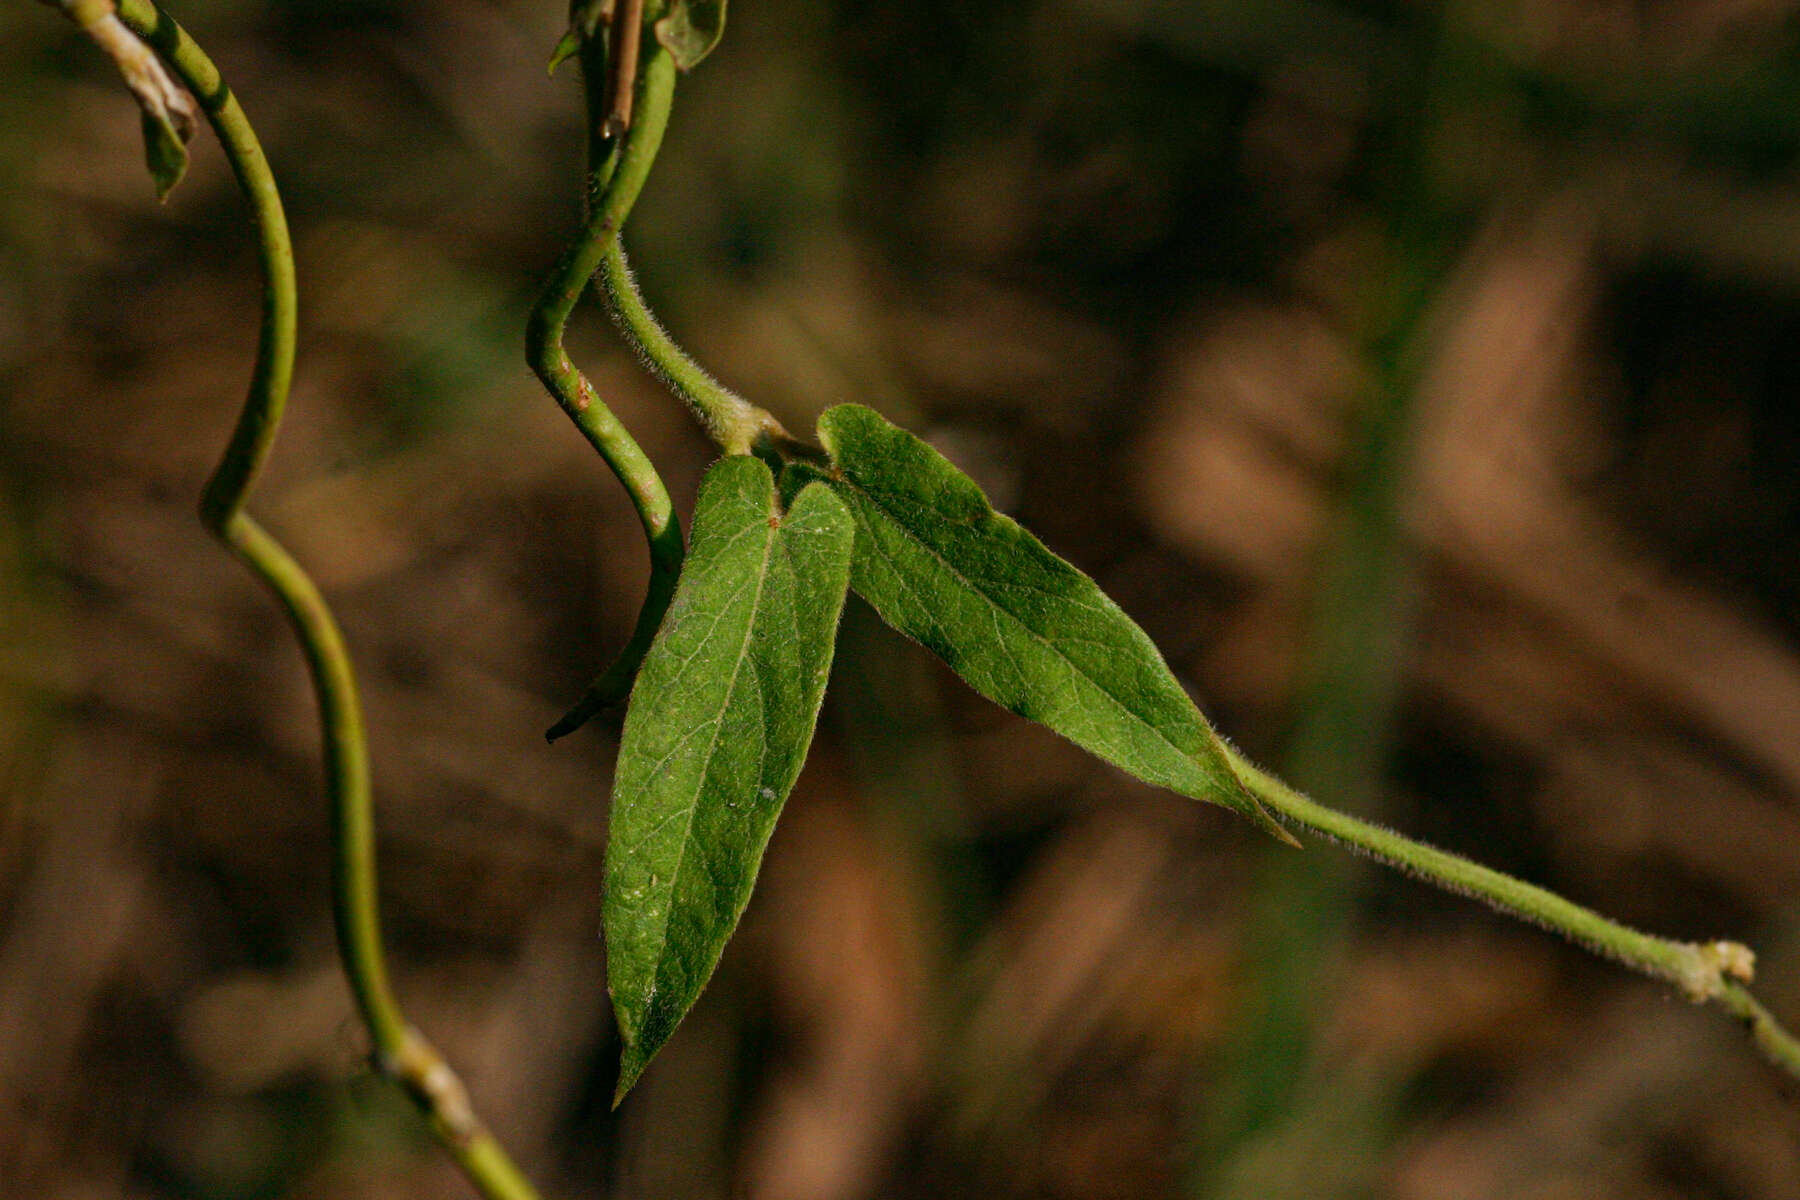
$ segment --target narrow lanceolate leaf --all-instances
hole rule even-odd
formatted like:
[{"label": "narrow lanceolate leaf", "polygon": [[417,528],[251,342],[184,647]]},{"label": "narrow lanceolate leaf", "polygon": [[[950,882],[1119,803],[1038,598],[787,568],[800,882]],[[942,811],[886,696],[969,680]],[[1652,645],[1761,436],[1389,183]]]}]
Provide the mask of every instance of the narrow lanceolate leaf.
[{"label": "narrow lanceolate leaf", "polygon": [[994,511],[976,484],[926,443],[862,406],[845,405],[826,411],[819,423],[820,440],[832,458],[832,470],[794,467],[794,478],[825,479],[850,507],[858,527],[851,584],[890,625],[940,656],[983,696],[1052,729],[1105,760],[1151,783],[1235,809],[1283,840],[1292,840],[1241,783],[1226,761],[1219,738],[1177,681],[1150,639],[1090,578],[1053,553],[1010,518]]},{"label": "narrow lanceolate leaf", "polygon": [[855,525],[841,501],[825,486],[807,486],[783,515],[769,467],[752,456],[725,457],[708,472],[697,502],[690,550],[674,598],[638,675],[625,722],[612,802],[604,911],[609,987],[624,1046],[615,1102],[626,1093],[699,996],[748,900],[764,850],[810,744],[832,657],[836,630],[848,584]]},{"label": "narrow lanceolate leaf", "polygon": [[655,23],[654,30],[658,41],[669,51],[682,71],[690,70],[714,50],[722,38],[726,11],[726,0],[672,0],[667,14]]},{"label": "narrow lanceolate leaf", "polygon": [[548,67],[549,73],[553,75],[562,63],[580,52],[583,45],[595,37],[601,25],[612,18],[614,0],[574,0],[570,9],[570,25],[554,48]]}]

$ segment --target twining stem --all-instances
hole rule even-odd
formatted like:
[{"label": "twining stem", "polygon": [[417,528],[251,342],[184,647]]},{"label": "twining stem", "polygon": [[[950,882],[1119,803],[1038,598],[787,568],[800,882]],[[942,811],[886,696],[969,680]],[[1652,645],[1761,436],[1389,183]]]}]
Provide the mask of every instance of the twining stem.
[{"label": "twining stem", "polygon": [[[671,599],[683,559],[683,543],[667,490],[648,458],[568,356],[563,344],[568,321],[588,283],[598,271],[612,317],[646,366],[691,406],[711,436],[728,453],[745,453],[767,441],[789,441],[773,417],[719,385],[680,350],[646,307],[624,258],[620,232],[653,165],[666,130],[677,74],[674,57],[653,38],[639,47],[641,32],[632,23],[642,4],[619,3],[611,40],[617,51],[609,63],[601,39],[591,37],[581,49],[590,130],[587,216],[583,230],[558,263],[527,323],[527,358],[539,379],[607,463],[632,498],[651,550],[651,579],[632,637],[574,707],[546,733],[552,741],[574,730],[601,711],[625,698]],[[635,100],[620,99],[635,78]]]},{"label": "twining stem", "polygon": [[683,400],[725,454],[742,454],[766,446],[796,451],[801,447],[769,413],[720,384],[670,337],[646,304],[627,261],[618,232],[657,153],[666,127],[676,74],[673,56],[653,39],[643,67],[644,85],[639,101],[641,118],[622,148],[620,174],[606,191],[609,201],[621,186],[632,189],[613,203],[620,208],[618,219],[595,244],[597,270],[610,317],[646,368]]},{"label": "twining stem", "polygon": [[1250,763],[1228,745],[1225,753],[1239,777],[1265,805],[1290,824],[1311,831],[1442,889],[1474,898],[1503,913],[1540,926],[1645,975],[1675,984],[1694,1002],[1713,1001],[1748,1025],[1755,1042],[1776,1065],[1800,1079],[1800,1040],[1784,1028],[1745,988],[1753,972],[1753,955],[1748,948],[1733,942],[1689,943],[1649,935],[1615,922],[1545,889],[1320,804]]},{"label": "twining stem", "polygon": [[[1800,1044],[1746,990],[1754,958],[1746,947],[1731,942],[1683,943],[1639,933],[1541,888],[1323,806],[1258,769],[1227,746],[1229,760],[1253,793],[1287,822],[1318,833],[1440,887],[1480,899],[1503,912],[1540,925],[1642,973],[1674,983],[1695,1001],[1715,1001],[1749,1025],[1757,1044],[1778,1065],[1800,1078]],[[784,454],[805,453],[767,413],[718,384],[668,337],[640,297],[617,235],[662,139],[675,75],[667,53],[653,45],[645,61],[637,121],[627,136],[603,204],[590,226],[600,232],[583,250],[582,266],[596,260],[612,317],[650,369],[687,402],[723,449],[735,454],[771,446]],[[562,313],[574,304],[575,289]]]},{"label": "twining stem", "polygon": [[297,300],[292,247],[276,184],[253,129],[211,60],[174,21],[148,0],[118,0],[118,14],[127,27],[156,50],[193,94],[216,134],[250,205],[257,229],[264,288],[260,338],[247,400],[220,464],[207,484],[199,507],[202,521],[274,594],[289,617],[308,664],[320,711],[334,848],[333,907],[341,956],[357,1008],[370,1034],[376,1068],[401,1084],[421,1107],[437,1135],[480,1192],[491,1200],[535,1200],[536,1192],[472,1111],[466,1091],[443,1057],[405,1020],[389,984],[378,917],[372,789],[366,743],[354,675],[341,632],[317,587],[294,559],[244,511],[245,499],[271,448],[287,398],[294,364]]},{"label": "twining stem", "polygon": [[[581,283],[597,272],[611,318],[646,368],[687,404],[710,436],[726,454],[745,454],[767,443],[785,447],[793,441],[769,413],[721,385],[674,342],[645,303],[626,259],[620,232],[659,151],[666,130],[678,71],[673,55],[653,38],[647,45],[637,70],[641,82],[634,117],[626,109],[631,125],[615,160],[602,163],[594,152],[589,189],[598,199],[584,238],[571,251],[585,270]],[[590,126],[606,134],[618,121],[617,101],[610,97],[618,85],[610,82],[596,111],[596,89],[588,88]],[[559,315],[564,323],[581,286],[571,278],[574,287]],[[619,78],[616,66],[605,77],[610,81]],[[621,2],[621,14],[632,6]],[[592,62],[584,55],[584,70]]]},{"label": "twining stem", "polygon": [[770,414],[722,385],[680,348],[646,305],[625,255],[622,243],[615,239],[601,260],[599,278],[613,322],[639,355],[646,368],[687,404],[715,440],[726,453],[747,453],[766,441],[791,450],[798,446]]},{"label": "twining stem", "polygon": [[[528,331],[528,359],[570,417],[582,424],[584,411],[600,405],[562,350],[562,339],[570,314],[590,279],[599,271],[612,318],[646,365],[690,405],[713,439],[727,453],[746,453],[781,428],[768,413],[719,385],[677,347],[646,307],[625,261],[619,235],[654,162],[667,127],[677,73],[673,56],[653,39],[645,44],[638,72],[638,94],[631,126],[612,157],[590,164],[590,190],[596,194],[583,234],[566,252],[532,314]],[[604,444],[584,426],[584,430],[636,499],[647,483],[632,456],[642,457],[628,435],[617,445]],[[608,114],[595,111],[589,120],[604,125]]]},{"label": "twining stem", "polygon": [[[377,915],[372,796],[359,704],[344,640],[321,595],[302,569],[242,508],[271,446],[292,377],[296,313],[292,250],[274,181],[249,123],[209,58],[150,0],[117,0],[120,20],[161,54],[197,99],[217,134],[255,215],[265,282],[262,329],[249,395],[224,457],[201,497],[201,520],[273,591],[288,614],[308,661],[321,712],[335,848],[333,902],[344,966],[359,1010],[370,1032],[377,1067],[407,1088],[474,1185],[491,1200],[535,1200],[535,1192],[472,1111],[461,1083],[435,1049],[405,1021],[388,981]],[[689,403],[726,452],[793,447],[772,417],[720,386],[676,347],[642,303],[619,245],[619,231],[639,193],[664,134],[675,78],[674,59],[652,39],[642,49],[634,114],[619,137],[616,96],[601,106],[590,168],[590,210],[582,236],[564,256],[530,319],[527,353],[541,380],[628,488],[650,541],[653,579],[634,639],[589,694],[623,693],[667,605],[684,551],[666,490],[637,443],[599,400],[562,348],[568,317],[588,281],[598,270],[614,319],[652,369]],[[1749,1026],[1757,1045],[1780,1067],[1800,1078],[1800,1043],[1747,990],[1753,962],[1749,949],[1731,942],[1685,943],[1640,933],[1536,886],[1318,804],[1225,748],[1234,769],[1257,797],[1284,819],[1445,889],[1478,898],[1500,911],[1542,926],[1642,973],[1675,984],[1695,1001],[1712,1001]],[[604,58],[590,47],[583,66]]]},{"label": "twining stem", "polygon": [[641,189],[666,124],[675,71],[666,54],[651,53],[637,85],[646,100],[661,94],[661,103],[650,102],[622,139],[608,130],[613,75],[598,37],[584,44],[581,55],[590,113],[588,208],[583,230],[558,262],[527,322],[526,358],[541,382],[626,488],[645,532],[651,560],[651,577],[633,634],[611,665],[590,686],[577,704],[546,733],[552,741],[572,731],[597,713],[625,698],[671,599],[686,551],[667,489],[647,455],[568,356],[563,341],[571,314]]}]

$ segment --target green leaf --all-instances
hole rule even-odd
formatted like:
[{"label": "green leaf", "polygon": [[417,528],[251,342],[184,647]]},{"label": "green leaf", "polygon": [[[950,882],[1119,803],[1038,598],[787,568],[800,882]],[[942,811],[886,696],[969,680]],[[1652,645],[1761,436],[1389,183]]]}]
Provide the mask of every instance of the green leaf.
[{"label": "green leaf", "polygon": [[1016,713],[1042,723],[1085,749],[1150,783],[1234,809],[1282,840],[1293,841],[1243,785],[1225,759],[1221,741],[1173,675],[1150,639],[1094,582],[1009,518],[994,511],[976,484],[925,442],[864,407],[845,404],[827,411],[819,421],[819,436],[834,465],[828,472],[799,464],[790,469],[790,483],[823,478],[852,510],[857,531],[851,584],[890,625],[940,656],[979,693]]},{"label": "green leaf", "polygon": [[116,64],[127,86],[139,104],[147,164],[160,202],[183,179],[189,160],[186,143],[193,136],[196,119],[192,99],[175,81],[154,51],[121,21],[111,0],[54,0]]},{"label": "green leaf", "polygon": [[726,0],[672,0],[668,13],[654,24],[656,38],[671,54],[679,68],[684,71],[690,70],[715,49],[723,35],[726,11]]},{"label": "green leaf", "polygon": [[146,152],[146,163],[153,180],[159,201],[164,200],[185,175],[189,158],[182,136],[166,114],[145,108],[140,116]]},{"label": "green leaf", "polygon": [[854,525],[842,502],[825,487],[806,487],[783,516],[769,467],[757,458],[732,455],[710,468],[697,500],[690,552],[669,610],[640,670],[624,726],[612,804],[604,911],[609,987],[624,1046],[614,1104],[623,1097],[699,996],[748,900],[765,847],[810,744],[832,657],[836,629],[848,586]]},{"label": "green leaf", "polygon": [[576,0],[571,6],[569,26],[554,48],[548,66],[551,76],[563,62],[579,53],[584,44],[595,37],[601,24],[611,19],[615,0]]}]

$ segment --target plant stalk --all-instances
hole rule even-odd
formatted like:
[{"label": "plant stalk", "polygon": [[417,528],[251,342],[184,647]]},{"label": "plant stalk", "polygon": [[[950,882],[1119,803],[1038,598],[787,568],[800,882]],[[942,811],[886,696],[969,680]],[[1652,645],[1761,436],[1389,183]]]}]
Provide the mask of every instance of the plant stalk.
[{"label": "plant stalk", "polygon": [[[590,132],[587,218],[582,232],[559,261],[528,321],[527,357],[539,379],[615,473],[632,498],[650,546],[652,575],[632,638],[574,706],[546,734],[553,742],[625,698],[671,599],[684,556],[681,536],[665,486],[635,440],[603,403],[563,348],[567,324],[580,297],[598,272],[610,316],[647,369],[687,403],[709,435],[726,454],[747,453],[766,443],[788,444],[792,441],[771,415],[718,384],[668,336],[644,302],[626,261],[620,234],[656,158],[667,127],[677,74],[673,56],[652,37],[639,46],[641,31],[615,28],[610,39],[618,54],[638,56],[628,72],[622,62],[606,62],[606,43],[597,37],[586,40],[581,51]],[[616,20],[629,22],[641,5],[620,4]],[[636,96],[621,101],[622,80],[635,78]]]},{"label": "plant stalk", "polygon": [[526,356],[536,376],[625,487],[646,535],[652,573],[631,639],[570,711],[545,734],[553,742],[625,698],[672,597],[685,555],[682,533],[666,487],[651,461],[565,352],[564,340],[570,316],[640,191],[666,126],[674,74],[665,54],[652,53],[638,84],[644,113],[621,139],[609,126],[614,74],[607,64],[604,41],[597,36],[583,42],[581,57],[590,121],[587,211],[583,230],[560,259],[527,321]]},{"label": "plant stalk", "polygon": [[268,456],[287,400],[295,356],[297,296],[291,241],[276,183],[252,127],[212,61],[175,21],[148,0],[118,0],[118,16],[130,30],[156,50],[195,97],[223,148],[254,215],[264,286],[261,331],[247,399],[221,462],[203,491],[200,519],[273,593],[287,614],[308,664],[319,707],[334,847],[333,910],[343,964],[357,1008],[370,1035],[376,1069],[401,1084],[424,1112],[438,1137],[481,1194],[491,1200],[536,1200],[536,1192],[474,1113],[462,1084],[444,1058],[405,1019],[389,983],[379,923],[372,788],[366,741],[352,665],[340,630],[316,585],[287,551],[243,510],[248,493]]},{"label": "plant stalk", "polygon": [[1385,828],[1323,806],[1252,764],[1228,744],[1225,751],[1232,767],[1251,792],[1288,824],[1317,834],[1439,888],[1479,900],[1499,912],[1539,926],[1641,974],[1673,984],[1695,1003],[1714,1002],[1747,1025],[1756,1044],[1775,1065],[1800,1079],[1800,1042],[1746,988],[1753,975],[1754,956],[1747,946],[1727,941],[1688,943],[1646,934],[1607,918],[1550,891]]},{"label": "plant stalk", "polygon": [[772,415],[719,383],[672,339],[646,304],[626,258],[622,243],[615,239],[602,258],[599,277],[615,325],[654,376],[683,400],[725,453],[749,453],[765,442],[785,447],[794,441]]}]

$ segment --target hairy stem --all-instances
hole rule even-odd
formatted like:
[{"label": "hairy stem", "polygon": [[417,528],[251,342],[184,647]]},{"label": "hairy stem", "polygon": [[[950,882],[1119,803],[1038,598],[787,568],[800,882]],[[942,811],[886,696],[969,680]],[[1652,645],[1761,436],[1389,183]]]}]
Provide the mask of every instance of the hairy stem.
[{"label": "hairy stem", "polygon": [[271,448],[287,398],[295,352],[297,299],[292,248],[277,187],[253,129],[212,61],[175,22],[148,0],[119,0],[118,13],[125,25],[157,51],[194,95],[218,137],[255,216],[264,284],[261,333],[247,400],[221,462],[205,488],[200,506],[202,522],[277,596],[304,651],[320,710],[327,790],[332,810],[334,852],[333,905],[341,956],[355,1002],[371,1037],[376,1068],[401,1084],[422,1108],[439,1137],[481,1193],[493,1200],[535,1200],[536,1193],[473,1112],[463,1086],[439,1053],[405,1020],[389,984],[378,918],[372,788],[365,738],[354,675],[340,629],[315,584],[286,550],[244,511],[245,499]]},{"label": "hairy stem", "polygon": [[766,441],[785,446],[793,441],[770,414],[720,384],[670,337],[643,299],[620,242],[615,240],[607,249],[600,265],[600,279],[614,323],[652,374],[686,402],[717,444],[727,453],[747,453]]},{"label": "hairy stem", "polygon": [[[785,444],[792,441],[772,415],[719,384],[674,342],[645,303],[627,262],[619,233],[658,154],[667,125],[677,73],[674,57],[653,38],[645,46],[635,118],[619,152],[617,169],[596,190],[600,200],[581,248],[582,283],[597,271],[610,316],[646,368],[687,404],[713,440],[728,454],[747,453],[765,443]],[[616,124],[615,110],[590,111],[590,123],[605,131]]]},{"label": "hairy stem", "polygon": [[[664,484],[634,439],[600,399],[563,348],[567,324],[589,281],[598,273],[611,317],[646,367],[688,404],[714,441],[728,453],[745,453],[765,443],[792,443],[772,416],[718,384],[674,343],[645,304],[626,263],[620,233],[657,156],[667,126],[677,74],[674,58],[654,38],[642,44],[641,60],[607,62],[604,42],[595,36],[581,50],[590,132],[587,218],[583,230],[558,263],[528,321],[527,358],[540,380],[615,473],[633,500],[650,547],[652,575],[632,637],[571,710],[546,732],[553,742],[626,697],[670,600],[684,558],[681,534]],[[619,53],[639,54],[638,31],[617,27],[611,38]],[[629,23],[642,5],[620,4],[617,19]],[[621,103],[623,81],[635,79],[636,96]]]},{"label": "hairy stem", "polygon": [[638,83],[642,115],[621,140],[607,128],[611,75],[600,39],[593,38],[581,50],[590,115],[588,210],[583,230],[561,257],[527,321],[526,356],[537,377],[626,488],[645,532],[651,558],[651,579],[633,634],[612,664],[600,674],[573,709],[546,733],[553,741],[626,696],[670,601],[684,558],[683,538],[668,492],[650,459],[568,356],[563,342],[570,316],[640,191],[666,126],[674,72],[666,54],[653,51]]},{"label": "hairy stem", "polygon": [[1694,1002],[1715,1002],[1748,1026],[1757,1045],[1777,1066],[1800,1079],[1800,1043],[1745,988],[1753,973],[1753,956],[1749,948],[1733,942],[1688,943],[1649,935],[1615,922],[1552,892],[1374,824],[1325,807],[1248,762],[1229,745],[1226,753],[1239,777],[1262,802],[1290,824],[1311,831],[1440,888],[1474,898],[1503,913],[1540,926],[1642,974],[1674,984]]}]

